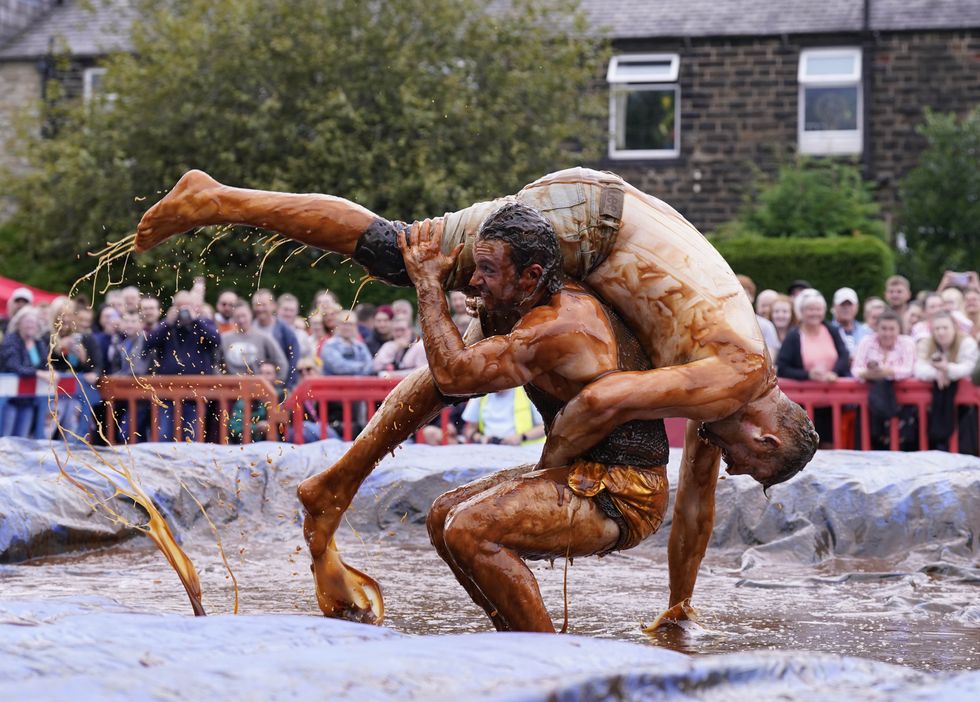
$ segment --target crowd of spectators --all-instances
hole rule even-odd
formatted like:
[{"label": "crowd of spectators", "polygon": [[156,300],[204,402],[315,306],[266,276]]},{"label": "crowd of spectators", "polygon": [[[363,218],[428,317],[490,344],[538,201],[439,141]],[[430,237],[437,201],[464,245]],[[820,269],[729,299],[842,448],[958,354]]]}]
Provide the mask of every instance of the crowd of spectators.
[{"label": "crowd of spectators", "polygon": [[[784,295],[771,289],[756,293],[755,283],[747,276],[739,276],[746,294],[753,300],[765,343],[776,364],[778,377],[831,383],[850,376],[868,384],[872,447],[883,448],[889,446],[890,419],[899,418],[901,447],[908,449],[919,448],[916,409],[898,405],[893,382],[911,378],[933,383],[933,398],[927,419],[930,448],[947,449],[954,426],[960,426],[960,450],[977,453],[977,425],[974,410],[956,412],[953,401],[958,381],[971,378],[980,385],[978,340],[980,336],[980,279],[976,272],[962,273],[946,271],[936,290],[924,290],[913,296],[908,279],[898,275],[888,278],[881,296],[868,297],[862,308],[855,290],[844,286],[833,293],[829,311],[825,296],[804,280],[793,281]],[[814,420],[823,445],[829,445],[832,430],[829,410],[816,410]]]},{"label": "crowd of spectators", "polygon": [[[329,290],[318,291],[303,317],[300,302],[291,292],[276,296],[269,290],[260,288],[247,297],[229,289],[219,291],[213,307],[206,303],[204,278],[198,278],[191,289],[176,292],[164,314],[162,301],[133,287],[107,292],[104,302],[93,310],[85,299],[60,297],[48,305],[35,305],[30,289],[16,289],[9,300],[0,343],[0,372],[48,378],[49,370],[77,377],[79,389],[75,396],[58,398],[58,422],[71,436],[98,443],[97,422],[106,419],[98,389],[101,378],[116,375],[260,375],[272,381],[284,396],[304,378],[325,375],[400,377],[427,363],[415,320],[412,302],[403,298],[386,305],[360,304],[346,311]],[[11,398],[0,418],[0,435],[34,436],[35,406],[34,398]],[[174,403],[163,401],[159,411],[158,437],[162,440],[192,436],[198,403],[187,400],[181,409],[185,427],[174,427]],[[140,437],[149,436],[149,408],[141,405],[136,417],[115,416],[123,434],[134,420]],[[450,298],[455,321],[462,331],[469,323],[465,296],[454,292]],[[310,402],[304,427],[305,441],[320,438],[314,408]],[[241,437],[241,405],[231,412],[231,438]],[[340,417],[331,418],[328,436],[338,435]],[[254,412],[254,430],[263,431],[263,412]]]},{"label": "crowd of spectators", "polygon": [[[58,404],[58,422],[70,435],[98,443],[97,423],[106,420],[98,389],[101,378],[116,375],[263,375],[285,395],[304,378],[325,375],[400,377],[427,363],[410,300],[400,299],[381,306],[362,303],[347,311],[329,290],[318,291],[304,311],[296,295],[259,289],[246,298],[233,289],[220,290],[213,307],[206,303],[204,278],[198,278],[191,289],[176,292],[166,309],[158,298],[131,287],[107,292],[104,302],[93,310],[87,300],[61,297],[46,305],[35,305],[31,291],[21,287],[9,298],[6,318],[0,319],[0,373],[47,377],[49,370],[78,377],[78,392]],[[804,280],[795,281],[783,294],[772,289],[758,292],[750,278],[738,276],[755,307],[762,334],[780,377],[833,383],[849,376],[868,383],[873,447],[887,447],[890,418],[899,417],[903,447],[918,448],[915,410],[896,404],[893,382],[913,377],[934,384],[933,406],[928,417],[931,447],[946,448],[954,425],[969,429],[970,422],[956,415],[952,400],[958,381],[971,377],[980,382],[980,280],[977,273],[946,273],[936,288],[913,295],[908,280],[898,275],[888,279],[881,295],[860,302],[854,289],[845,286],[833,292],[829,309],[825,296]],[[33,398],[10,398],[0,418],[0,435],[34,436],[35,406]],[[190,400],[180,409],[186,426],[175,428],[173,403],[161,403],[158,428],[160,440],[187,437],[196,418],[197,404]],[[471,320],[465,295],[454,291],[449,298],[450,311],[462,334]],[[141,438],[149,435],[149,407],[141,403],[136,417],[115,416],[123,433],[133,421]],[[452,440],[465,441],[483,433],[464,429],[463,407],[455,408]],[[314,402],[305,407],[304,439],[320,438]],[[814,420],[825,446],[831,437],[830,413],[818,410]],[[241,405],[232,412],[232,437],[241,437]],[[976,450],[976,422],[959,442]],[[339,435],[341,417],[328,417],[328,435]],[[252,412],[254,430],[264,430],[262,412]],[[434,425],[425,434],[435,444],[443,438]]]}]

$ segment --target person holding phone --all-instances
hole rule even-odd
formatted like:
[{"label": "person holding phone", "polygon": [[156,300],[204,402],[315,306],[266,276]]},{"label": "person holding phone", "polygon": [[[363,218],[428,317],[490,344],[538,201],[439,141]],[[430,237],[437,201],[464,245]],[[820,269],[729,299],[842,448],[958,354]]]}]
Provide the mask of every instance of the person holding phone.
[{"label": "person holding phone", "polygon": [[[933,383],[933,396],[929,414],[929,448],[946,450],[957,419],[955,396],[958,383],[961,379],[969,376],[976,366],[980,353],[977,343],[972,337],[958,329],[951,315],[944,311],[935,315],[930,322],[931,335],[918,342],[914,373],[917,379]],[[961,450],[966,449],[968,443],[976,444],[976,437],[970,437],[970,442],[963,441],[968,437],[961,437]]]},{"label": "person holding phone", "polygon": [[[881,450],[889,448],[890,442],[889,420],[903,413],[895,397],[893,382],[912,377],[916,356],[916,347],[911,337],[901,333],[901,321],[895,311],[887,310],[879,317],[877,331],[859,342],[856,350],[852,369],[853,375],[869,385],[869,416],[871,428],[872,449]],[[913,416],[901,418],[903,423],[915,420]]]}]

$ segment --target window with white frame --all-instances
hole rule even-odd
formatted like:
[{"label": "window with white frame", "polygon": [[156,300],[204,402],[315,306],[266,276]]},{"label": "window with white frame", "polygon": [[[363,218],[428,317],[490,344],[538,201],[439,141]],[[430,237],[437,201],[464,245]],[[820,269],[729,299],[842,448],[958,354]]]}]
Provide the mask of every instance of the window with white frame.
[{"label": "window with white frame", "polygon": [[863,146],[862,54],[859,48],[804,49],[800,56],[798,79],[799,83],[799,118],[798,123],[799,151],[805,154],[836,155],[861,153]]},{"label": "window with white frame", "polygon": [[[93,67],[84,69],[83,74],[83,98],[86,103],[90,102],[95,96],[99,95],[103,92],[102,81],[107,69],[98,67]],[[111,100],[113,96],[107,96],[107,99]]]},{"label": "window with white frame", "polygon": [[678,54],[635,54],[613,56],[606,77],[610,85],[609,122],[609,157],[617,159],[651,159],[677,157],[680,152],[680,88],[678,83],[679,59]]}]

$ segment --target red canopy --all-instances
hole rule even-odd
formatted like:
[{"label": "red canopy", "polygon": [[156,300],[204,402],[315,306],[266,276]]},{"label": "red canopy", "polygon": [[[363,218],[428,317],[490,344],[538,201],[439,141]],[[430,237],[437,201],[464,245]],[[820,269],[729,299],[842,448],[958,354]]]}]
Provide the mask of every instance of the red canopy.
[{"label": "red canopy", "polygon": [[34,304],[50,302],[64,293],[54,293],[21,283],[12,279],[0,276],[0,314],[6,314],[7,303],[14,290],[21,287],[26,288],[32,292],[34,297]]}]

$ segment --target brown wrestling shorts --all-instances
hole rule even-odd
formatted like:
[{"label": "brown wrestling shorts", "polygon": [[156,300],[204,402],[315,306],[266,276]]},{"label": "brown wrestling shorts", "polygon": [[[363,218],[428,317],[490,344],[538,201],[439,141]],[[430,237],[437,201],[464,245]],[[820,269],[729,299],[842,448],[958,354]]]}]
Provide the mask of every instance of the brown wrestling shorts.
[{"label": "brown wrestling shorts", "polygon": [[610,551],[624,550],[634,547],[657,530],[662,523],[668,500],[669,490],[665,466],[639,468],[625,465],[606,465],[594,462],[580,461],[573,464],[568,475],[567,484],[576,496],[592,498],[603,512],[620,526],[620,537]]}]

